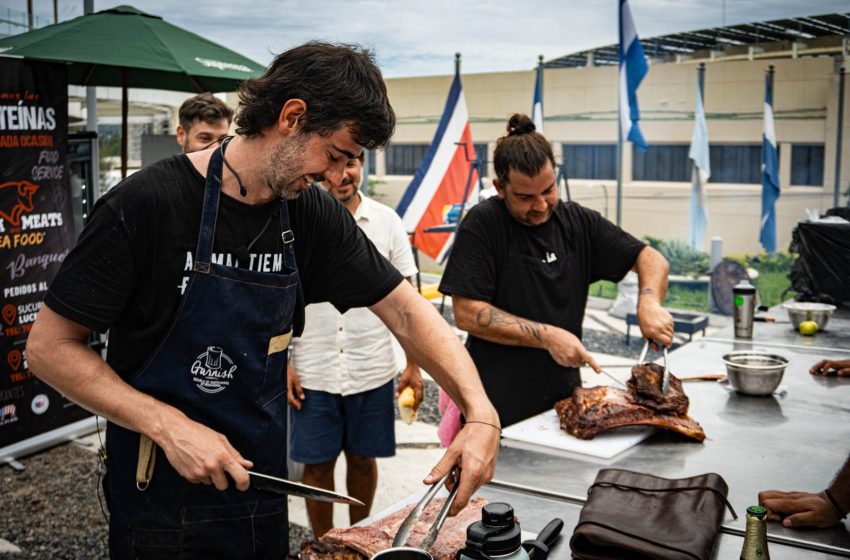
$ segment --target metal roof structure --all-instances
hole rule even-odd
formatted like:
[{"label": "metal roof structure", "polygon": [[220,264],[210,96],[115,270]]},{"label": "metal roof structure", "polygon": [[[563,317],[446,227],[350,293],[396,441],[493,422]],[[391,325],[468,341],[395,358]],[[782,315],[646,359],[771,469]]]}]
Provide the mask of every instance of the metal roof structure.
[{"label": "metal roof structure", "polygon": [[[743,54],[757,58],[775,56],[792,50],[795,55],[824,54],[824,49],[847,53],[850,30],[850,13],[830,14],[734,25],[673,34],[650,38],[640,38],[646,56],[656,62],[664,62],[695,58],[718,58]],[[614,65],[618,64],[618,44],[614,44],[567,55],[543,63],[545,68],[559,68]],[[832,38],[828,45],[821,38]],[[767,44],[774,44],[774,48],[767,48]]]}]

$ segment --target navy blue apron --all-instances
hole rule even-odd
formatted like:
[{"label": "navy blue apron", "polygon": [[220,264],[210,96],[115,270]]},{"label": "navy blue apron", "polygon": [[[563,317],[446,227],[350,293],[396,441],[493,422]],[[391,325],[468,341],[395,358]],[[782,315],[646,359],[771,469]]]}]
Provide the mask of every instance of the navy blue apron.
[{"label": "navy blue apron", "polygon": [[[254,471],[286,477],[286,363],[294,316],[300,301],[292,233],[290,229],[287,204],[281,201],[279,212],[284,269],[278,273],[265,273],[215,264],[211,259],[221,188],[221,170],[226,141],[211,157],[207,172],[201,227],[193,271],[171,328],[141,369],[128,381],[132,386],[183,411],[190,418],[225,435],[236,450],[254,463]],[[209,485],[189,483],[173,469],[160,449],[148,487],[137,487],[136,474],[141,435],[110,423],[107,435],[107,476],[104,483],[110,512],[110,553],[112,558],[240,558],[281,558],[288,553],[287,504],[285,497],[250,488],[245,492],[238,491],[230,478],[228,490],[222,492]]]}]

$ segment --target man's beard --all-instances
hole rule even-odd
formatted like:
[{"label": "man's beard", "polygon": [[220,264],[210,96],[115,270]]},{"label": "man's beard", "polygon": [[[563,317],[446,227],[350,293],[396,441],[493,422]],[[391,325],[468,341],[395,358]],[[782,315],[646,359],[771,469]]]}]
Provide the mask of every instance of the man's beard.
[{"label": "man's beard", "polygon": [[294,200],[299,196],[304,187],[299,184],[305,176],[301,169],[307,138],[301,134],[296,134],[290,139],[281,141],[274,146],[265,163],[263,171],[264,180],[267,185],[277,196],[286,200]]},{"label": "man's beard", "polygon": [[351,194],[343,198],[338,198],[338,200],[344,204],[346,204],[352,200],[357,196],[359,188],[350,181],[344,185],[345,186],[351,185],[352,189]]}]

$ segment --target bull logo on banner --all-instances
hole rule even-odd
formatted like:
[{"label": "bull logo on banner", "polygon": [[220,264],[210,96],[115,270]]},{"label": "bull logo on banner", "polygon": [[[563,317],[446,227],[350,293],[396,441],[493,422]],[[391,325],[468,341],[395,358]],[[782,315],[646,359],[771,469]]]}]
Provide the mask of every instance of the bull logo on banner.
[{"label": "bull logo on banner", "polygon": [[[20,181],[13,181],[0,184],[0,216],[10,224],[15,227],[19,227],[21,223],[21,217],[24,212],[31,212],[34,208],[33,199],[33,195],[39,190],[39,186],[24,180]],[[6,194],[14,192],[13,196]]]}]

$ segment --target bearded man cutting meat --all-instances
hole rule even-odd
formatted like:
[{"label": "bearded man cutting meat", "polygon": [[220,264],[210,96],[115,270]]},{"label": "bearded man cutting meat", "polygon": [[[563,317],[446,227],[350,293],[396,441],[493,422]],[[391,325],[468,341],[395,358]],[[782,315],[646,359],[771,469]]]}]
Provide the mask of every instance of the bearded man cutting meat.
[{"label": "bearded man cutting meat", "polygon": [[512,424],[548,409],[581,384],[577,368],[587,364],[599,373],[599,366],[581,342],[581,326],[590,283],[600,280],[618,281],[631,269],[639,275],[638,321],[643,336],[667,347],[673,341],[673,317],[661,306],[667,287],[668,264],[662,255],[595,212],[576,203],[558,200],[554,156],[550,145],[526,115],[512,115],[507,126],[508,134],[498,141],[494,155],[496,196],[474,207],[458,228],[455,243],[439,291],[452,295],[456,324],[470,334],[467,345],[488,395],[498,411],[503,426]]},{"label": "bearded man cutting meat", "polygon": [[[247,471],[286,477],[286,366],[290,339],[302,332],[304,304],[330,300],[339,310],[366,306],[384,322],[417,363],[425,367],[473,419],[424,481],[434,483],[458,463],[463,469],[452,514],[462,509],[476,488],[491,477],[498,448],[498,420],[465,353],[451,329],[372,244],[342,205],[311,185],[314,180],[340,184],[347,161],[388,142],[396,122],[382,77],[371,55],[356,47],[312,42],[277,55],[265,74],[242,84],[236,136],[208,149],[163,160],[138,171],[99,200],[86,227],[52,284],[27,342],[27,359],[33,372],[67,397],[107,419],[105,494],[110,511],[110,558],[281,558],[289,551],[286,539],[287,499],[256,487]],[[87,347],[91,331],[110,332],[107,361]]]}]

